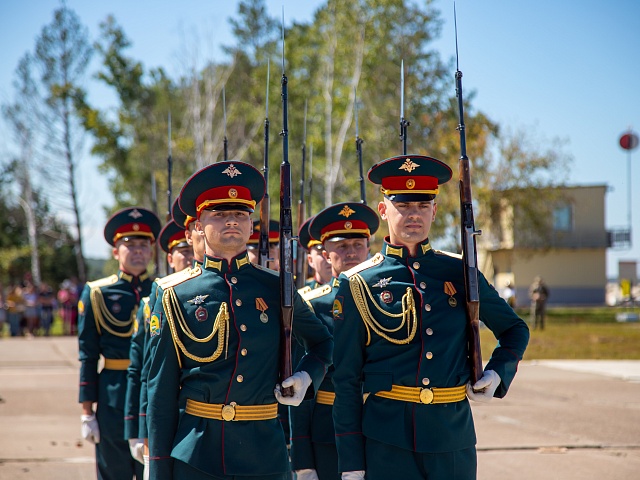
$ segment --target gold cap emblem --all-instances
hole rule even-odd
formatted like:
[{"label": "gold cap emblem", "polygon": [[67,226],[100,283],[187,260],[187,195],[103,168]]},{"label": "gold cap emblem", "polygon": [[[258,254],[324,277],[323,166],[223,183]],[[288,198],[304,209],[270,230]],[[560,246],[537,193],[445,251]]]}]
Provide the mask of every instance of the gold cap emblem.
[{"label": "gold cap emblem", "polygon": [[415,180],[411,178],[406,181],[406,187],[409,189],[413,189],[415,186]]},{"label": "gold cap emblem", "polygon": [[352,228],[352,223],[349,221],[348,221],[344,223],[344,228],[348,230]]},{"label": "gold cap emblem", "polygon": [[236,189],[235,188],[231,188],[230,190],[229,188],[228,194],[230,198],[237,198],[238,193]]},{"label": "gold cap emblem", "polygon": [[132,227],[134,231],[139,231],[140,229],[140,228],[139,224],[135,223]]},{"label": "gold cap emblem", "polygon": [[341,211],[340,210],[339,215],[343,216],[347,218],[351,215],[357,212],[354,212],[356,211],[352,209],[347,205],[345,205]]},{"label": "gold cap emblem", "polygon": [[232,178],[238,175],[241,175],[241,172],[232,164],[230,164],[229,167],[222,172],[223,173],[227,174],[228,176]]},{"label": "gold cap emblem", "polygon": [[411,161],[411,159],[406,159],[405,162],[398,168],[404,170],[410,173],[414,170],[419,167],[419,164],[417,164]]}]

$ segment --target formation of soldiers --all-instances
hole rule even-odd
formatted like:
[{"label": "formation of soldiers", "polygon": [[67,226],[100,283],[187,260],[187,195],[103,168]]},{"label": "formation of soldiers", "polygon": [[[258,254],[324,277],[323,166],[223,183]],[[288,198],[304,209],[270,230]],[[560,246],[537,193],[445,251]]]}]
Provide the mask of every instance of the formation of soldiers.
[{"label": "formation of soldiers", "polygon": [[[172,218],[161,230],[158,218],[145,208],[130,207],[113,214],[105,226],[105,236],[119,265],[118,274],[87,284],[79,304],[80,390],[83,438],[95,443],[98,478],[120,480],[134,478],[207,480],[344,479],[476,479],[476,440],[469,400],[485,402],[506,395],[529,340],[528,327],[480,274],[480,319],[498,341],[480,379],[471,386],[462,262],[459,256],[435,250],[429,240],[429,231],[436,218],[438,186],[452,178],[449,166],[428,156],[405,155],[380,161],[369,170],[368,179],[381,187],[382,196],[376,210],[358,201],[334,204],[306,221],[297,232],[312,274],[295,296],[292,335],[293,375],[281,381],[280,285],[277,269],[278,234],[269,232],[271,268],[260,267],[254,255],[259,225],[250,217],[264,196],[265,179],[255,167],[239,161],[223,161],[203,168],[188,178],[172,208]],[[146,271],[156,241],[176,273],[152,281]],[[370,240],[383,219],[389,230],[380,252],[370,252]],[[269,227],[277,233],[277,221]]]}]

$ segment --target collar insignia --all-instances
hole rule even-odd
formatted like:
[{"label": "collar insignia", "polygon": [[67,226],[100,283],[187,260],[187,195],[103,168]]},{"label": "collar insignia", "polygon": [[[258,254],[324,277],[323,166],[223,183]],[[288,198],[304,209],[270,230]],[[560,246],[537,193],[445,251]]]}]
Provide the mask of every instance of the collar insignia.
[{"label": "collar insignia", "polygon": [[143,216],[137,209],[134,209],[127,215],[135,219],[137,219]]},{"label": "collar insignia", "polygon": [[233,178],[238,175],[241,175],[241,172],[232,164],[230,164],[229,167],[222,172],[223,173],[227,174],[230,178]]},{"label": "collar insignia", "polygon": [[356,211],[352,209],[347,205],[345,205],[341,211],[340,210],[339,215],[343,216],[347,218],[351,215],[357,212],[354,212]]},{"label": "collar insignia", "polygon": [[419,167],[419,165],[411,161],[410,159],[406,159],[404,163],[398,168],[404,170],[405,170],[410,173],[415,169]]},{"label": "collar insignia", "polygon": [[202,304],[209,295],[208,294],[206,295],[198,295],[192,299],[188,300],[189,303],[194,303],[192,304],[198,305]]},{"label": "collar insignia", "polygon": [[384,278],[380,279],[378,283],[374,284],[373,287],[385,288],[390,282],[392,278],[393,277],[387,277],[389,278]]}]

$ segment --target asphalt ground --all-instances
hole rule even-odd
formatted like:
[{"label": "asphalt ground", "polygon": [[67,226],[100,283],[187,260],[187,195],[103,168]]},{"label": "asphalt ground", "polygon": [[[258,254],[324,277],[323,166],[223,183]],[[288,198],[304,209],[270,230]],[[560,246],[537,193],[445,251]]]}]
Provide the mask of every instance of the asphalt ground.
[{"label": "asphalt ground", "polygon": [[[472,403],[478,438],[478,480],[636,480],[640,478],[640,361],[524,361],[506,398],[493,400],[487,404]],[[76,338],[71,337],[0,339],[0,479],[13,480],[31,479],[64,480],[95,479],[94,446],[82,440],[80,433],[80,407],[77,401],[78,366]]]}]

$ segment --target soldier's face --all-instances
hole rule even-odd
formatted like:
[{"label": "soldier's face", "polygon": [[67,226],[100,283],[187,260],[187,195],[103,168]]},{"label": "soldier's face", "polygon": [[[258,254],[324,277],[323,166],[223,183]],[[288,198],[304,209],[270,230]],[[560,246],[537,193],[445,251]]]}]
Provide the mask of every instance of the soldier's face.
[{"label": "soldier's face", "polygon": [[141,237],[130,237],[124,239],[118,240],[113,250],[113,256],[118,261],[120,269],[126,272],[137,276],[145,271],[152,255],[151,241],[147,238]]},{"label": "soldier's face", "polygon": [[390,235],[390,240],[392,244],[403,245],[410,248],[427,239],[432,224],[436,216],[437,209],[437,205],[434,200],[421,202],[393,202],[385,198],[378,206],[378,210],[380,215],[383,220],[387,221]]},{"label": "soldier's face", "polygon": [[227,257],[230,255],[234,256],[240,253],[246,249],[246,245],[252,232],[252,223],[249,212],[238,210],[202,210],[199,221],[196,221],[196,230],[204,233],[205,241],[206,253],[215,256]]},{"label": "soldier's face", "polygon": [[201,262],[204,261],[205,247],[205,241],[204,232],[196,231],[195,221],[188,225],[190,226],[185,230],[185,235],[187,242],[192,246],[193,252],[193,258]]},{"label": "soldier's face", "polygon": [[350,238],[334,242],[328,241],[324,243],[325,250],[323,254],[331,266],[333,276],[337,277],[343,272],[361,263],[366,260],[369,252],[369,245],[367,239],[363,238]]},{"label": "soldier's face", "polygon": [[323,254],[324,250],[315,246],[311,248],[310,252],[307,257],[309,266],[314,269],[316,276],[316,280],[319,280],[323,284],[328,282],[331,278],[332,274],[331,265],[328,261]]},{"label": "soldier's face", "polygon": [[183,270],[188,267],[192,266],[194,253],[192,247],[181,247],[179,248],[174,248],[168,256],[168,261],[176,273],[177,272]]}]

